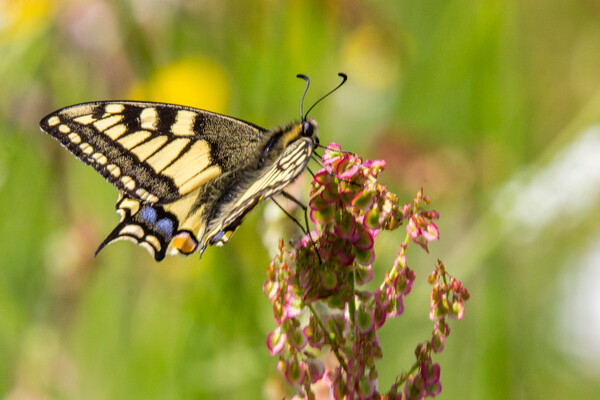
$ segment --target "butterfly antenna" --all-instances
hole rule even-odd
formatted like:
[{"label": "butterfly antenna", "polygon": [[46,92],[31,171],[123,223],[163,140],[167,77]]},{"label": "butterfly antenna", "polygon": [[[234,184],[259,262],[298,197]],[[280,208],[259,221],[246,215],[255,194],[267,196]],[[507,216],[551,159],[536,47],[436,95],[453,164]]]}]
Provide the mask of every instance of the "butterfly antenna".
[{"label": "butterfly antenna", "polygon": [[303,118],[303,104],[305,97],[306,94],[310,84],[310,80],[309,80],[308,76],[307,76],[303,74],[297,74],[296,77],[299,78],[304,79],[306,82],[306,86],[303,94],[301,99],[300,112],[300,116],[303,121],[304,121],[305,118]]},{"label": "butterfly antenna", "polygon": [[[306,119],[311,110],[319,103],[324,99],[341,87],[347,80],[347,78],[348,78],[346,74],[341,72],[337,74],[342,78],[342,82],[337,86],[329,92],[323,96],[312,105],[303,117],[303,120],[307,120]],[[307,81],[308,82],[308,78],[303,75],[306,79]],[[306,88],[305,93],[308,88],[308,84]],[[300,77],[300,74],[296,76]],[[304,100],[304,95],[303,98]]]}]

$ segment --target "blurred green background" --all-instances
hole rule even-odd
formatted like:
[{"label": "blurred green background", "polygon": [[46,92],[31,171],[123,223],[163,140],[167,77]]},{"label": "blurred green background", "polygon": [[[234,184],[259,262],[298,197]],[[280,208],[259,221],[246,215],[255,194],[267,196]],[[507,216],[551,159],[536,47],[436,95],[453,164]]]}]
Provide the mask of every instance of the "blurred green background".
[{"label": "blurred green background", "polygon": [[[307,105],[339,83],[338,71],[349,74],[349,83],[310,113],[319,121],[321,143],[339,142],[344,149],[388,161],[381,180],[408,203],[422,185],[440,214],[441,241],[430,246],[430,255],[412,248],[408,256],[418,280],[406,302],[406,315],[387,323],[380,335],[385,358],[379,362],[381,388],[389,387],[396,373],[412,365],[414,345],[431,337],[427,277],[439,257],[472,293],[463,322],[453,322],[444,353],[437,358],[442,368],[443,399],[588,399],[600,396],[600,28],[600,2],[593,0],[571,2],[556,0],[307,1],[75,0],[0,0],[0,396],[5,399],[281,399],[286,391],[265,345],[266,333],[275,327],[270,304],[261,291],[276,238],[298,231],[271,203],[257,208],[225,248],[209,248],[203,257],[171,258],[157,265],[143,249],[125,241],[110,246],[95,259],[92,252],[119,219],[114,212],[116,190],[38,129],[38,121],[50,111],[75,103],[103,99],[136,99],[178,103],[225,113],[271,128],[298,118],[303,82],[294,76],[303,72],[312,78]],[[380,277],[404,236],[399,232],[383,235],[375,268]],[[306,199],[306,177],[293,190]]]}]

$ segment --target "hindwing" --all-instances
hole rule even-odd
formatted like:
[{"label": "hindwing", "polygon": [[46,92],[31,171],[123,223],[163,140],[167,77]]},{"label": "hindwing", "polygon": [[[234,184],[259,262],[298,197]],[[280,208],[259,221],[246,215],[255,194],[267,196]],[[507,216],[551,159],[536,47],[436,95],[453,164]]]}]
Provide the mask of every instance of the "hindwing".
[{"label": "hindwing", "polygon": [[188,213],[191,208],[193,193],[167,205],[160,205],[140,202],[120,192],[116,207],[121,219],[119,223],[95,251],[97,255],[106,245],[119,240],[130,240],[146,248],[154,257],[158,261],[162,260],[166,255],[180,253],[187,255],[193,253],[199,247],[194,228],[201,225],[201,211],[190,220]]}]

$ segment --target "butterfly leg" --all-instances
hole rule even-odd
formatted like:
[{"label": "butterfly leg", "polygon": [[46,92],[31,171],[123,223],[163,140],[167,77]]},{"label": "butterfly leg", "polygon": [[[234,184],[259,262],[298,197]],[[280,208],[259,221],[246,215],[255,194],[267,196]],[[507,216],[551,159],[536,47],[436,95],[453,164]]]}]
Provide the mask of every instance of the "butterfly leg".
[{"label": "butterfly leg", "polygon": [[322,262],[318,249],[310,231],[308,219],[308,207],[299,200],[295,198],[295,197],[284,191],[280,193],[286,198],[292,201],[296,204],[303,209],[304,215],[305,224],[306,228],[302,227],[299,221],[288,213],[281,205],[275,202],[284,212],[288,216],[299,226],[300,226],[304,233],[308,235],[316,251],[320,264],[322,264]]},{"label": "butterfly leg", "polygon": [[[291,219],[296,225],[298,225],[304,234],[308,234],[308,225],[304,226],[292,215],[274,198],[270,199],[283,211],[285,215]],[[305,214],[306,212],[306,207],[305,209]],[[281,192],[284,193],[286,192]]]}]

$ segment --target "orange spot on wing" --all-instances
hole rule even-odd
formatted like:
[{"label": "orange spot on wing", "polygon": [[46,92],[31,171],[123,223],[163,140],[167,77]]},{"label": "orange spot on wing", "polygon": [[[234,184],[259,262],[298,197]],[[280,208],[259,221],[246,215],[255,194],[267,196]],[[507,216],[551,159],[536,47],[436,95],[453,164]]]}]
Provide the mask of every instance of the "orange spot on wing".
[{"label": "orange spot on wing", "polygon": [[172,240],[172,246],[184,254],[189,254],[195,251],[197,247],[198,243],[192,236],[192,235],[186,232],[182,232],[175,236]]}]

